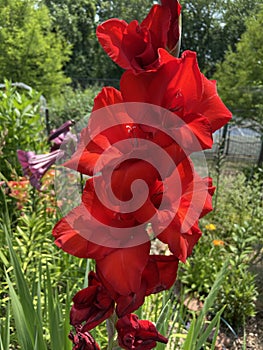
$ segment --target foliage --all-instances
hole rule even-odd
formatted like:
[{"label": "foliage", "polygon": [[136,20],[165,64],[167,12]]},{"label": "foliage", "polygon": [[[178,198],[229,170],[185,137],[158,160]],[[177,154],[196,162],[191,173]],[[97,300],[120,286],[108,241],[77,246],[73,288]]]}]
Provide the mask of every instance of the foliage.
[{"label": "foliage", "polygon": [[215,62],[222,59],[223,55],[222,45],[223,39],[223,32],[221,26],[220,27],[221,18],[215,14],[220,13],[221,2],[212,2],[208,0],[190,1],[184,0],[180,2],[182,5],[182,51],[187,50],[192,50],[197,52],[198,61],[200,68],[206,75],[210,75],[213,70]]},{"label": "foliage", "polygon": [[[39,349],[39,350],[52,349],[71,349],[69,340],[67,338],[67,334],[69,330],[68,320],[63,311],[69,312],[69,299],[64,300],[64,305],[60,302],[58,293],[55,293],[51,285],[50,276],[47,269],[46,273],[42,276],[41,265],[39,265],[38,276],[39,280],[33,281],[33,287],[31,291],[25,278],[18,259],[12,246],[9,235],[7,233],[7,239],[10,256],[10,261],[13,267],[12,274],[6,271],[6,278],[8,285],[16,331],[16,339],[21,348],[30,350]],[[9,348],[9,342],[10,336],[7,335],[8,329],[3,329],[1,333],[1,339],[3,337],[2,344],[5,344],[5,348]],[[6,313],[6,318],[9,319],[10,314],[8,307]],[[44,299],[41,293],[41,286],[45,291]],[[14,280],[15,281],[11,281],[11,274]],[[2,336],[2,332],[6,335]]]},{"label": "foliage", "polygon": [[263,117],[262,111],[263,101],[262,93],[263,85],[263,70],[262,66],[263,56],[263,41],[261,33],[263,26],[263,6],[257,14],[250,17],[246,23],[246,31],[242,36],[240,41],[236,47],[236,52],[231,50],[227,52],[224,62],[217,66],[217,70],[215,77],[218,81],[218,86],[220,94],[225,102],[239,118],[244,119],[248,123],[253,121],[254,128],[263,131],[262,123]]},{"label": "foliage", "polygon": [[82,86],[86,86],[86,80],[92,76],[94,57],[95,29],[95,1],[93,0],[47,0],[43,0],[50,12],[52,20],[52,25],[55,30],[59,30],[63,35],[67,42],[70,43],[72,50],[69,61],[65,65],[65,74],[72,79],[73,84],[81,84]]},{"label": "foliage", "polygon": [[179,278],[187,288],[189,292],[194,293],[197,298],[205,298],[212,284],[214,277],[223,265],[225,260],[229,259],[230,271],[218,295],[216,302],[216,308],[217,310],[226,305],[223,315],[228,322],[233,325],[243,323],[246,318],[255,314],[255,301],[257,296],[257,292],[255,282],[255,277],[250,270],[251,265],[257,261],[260,256],[263,243],[262,238],[263,206],[261,194],[262,181],[257,178],[248,182],[243,174],[234,178],[228,177],[225,178],[220,185],[221,191],[219,194],[216,211],[210,214],[206,220],[209,221],[203,221],[203,230],[204,234],[199,243],[195,248],[194,252],[185,265],[181,267]]},{"label": "foliage", "polygon": [[259,10],[260,6],[263,2],[260,0],[255,0],[249,2],[245,0],[227,0],[226,3],[225,9],[223,12],[223,27],[224,39],[223,44],[225,49],[229,47],[234,51],[236,50],[236,45],[239,41],[242,35],[246,30],[246,22],[251,15],[256,14]]},{"label": "foliage", "polygon": [[33,0],[24,1],[16,0],[0,0],[0,28],[1,26],[0,39],[1,50],[0,57],[0,77],[15,81],[26,83],[42,93],[47,97],[58,93],[63,85],[69,82],[69,79],[65,77],[62,68],[69,58],[69,46],[64,40],[58,30],[56,33],[52,31],[51,22],[47,8],[40,3]]},{"label": "foliage", "polygon": [[45,125],[43,117],[40,113],[40,96],[35,90],[28,91],[24,90],[19,92],[16,87],[12,87],[10,82],[6,81],[5,89],[0,89],[0,126],[0,171],[6,178],[11,179],[11,172],[15,171],[19,172],[20,166],[17,159],[16,150],[19,149],[34,151],[39,151],[45,149],[45,142],[42,141],[45,133]]},{"label": "foliage", "polygon": [[[24,349],[70,349],[67,337],[69,330],[68,317],[71,298],[80,287],[80,276],[82,280],[86,267],[86,262],[67,255],[57,249],[52,241],[51,231],[57,218],[55,198],[52,194],[52,178],[51,174],[46,174],[44,180],[44,191],[38,195],[28,186],[23,190],[29,195],[20,210],[13,208],[18,214],[15,221],[8,204],[9,196],[0,189],[2,208],[0,223],[0,270],[1,321],[0,319],[2,343],[19,344]],[[12,309],[8,308],[11,300]],[[16,205],[15,200],[10,204]],[[73,264],[75,268],[73,272],[72,268]],[[3,345],[5,349],[10,348]]]},{"label": "foliage", "polygon": [[84,88],[95,81],[99,81],[106,84],[116,85],[122,73],[122,69],[113,63],[109,57],[104,53],[97,40],[95,33],[97,24],[113,17],[122,19],[129,22],[135,18],[140,21],[145,17],[153,2],[152,0],[146,0],[140,1],[140,6],[138,6],[138,2],[134,0],[130,1],[122,1],[118,0],[112,1],[96,0],[87,0],[75,1],[69,0],[65,1],[57,0],[41,0],[48,8],[50,12],[54,30],[59,30],[63,35],[67,42],[71,44],[72,50],[69,61],[65,65],[65,74],[71,78],[75,88],[79,85]]},{"label": "foliage", "polygon": [[92,109],[93,105],[93,100],[95,96],[98,93],[99,89],[96,85],[83,90],[81,88],[75,89],[70,88],[72,87],[66,87],[62,92],[59,97],[51,99],[49,104],[50,120],[52,127],[59,127],[63,123],[68,120],[73,120],[77,122],[88,116]]},{"label": "foliage", "polygon": [[148,14],[149,10],[153,4],[153,0],[144,0],[140,1],[140,6],[138,6],[138,2],[135,0],[129,0],[131,1],[125,0],[124,1],[118,0],[111,1],[101,0],[96,1],[97,10],[97,14],[100,22],[107,20],[110,18],[117,18],[122,19],[129,22],[135,19],[141,22],[145,17]]},{"label": "foliage", "polygon": [[[71,345],[66,337],[69,332],[68,316],[72,294],[72,284],[70,279],[65,281],[63,293],[59,293],[59,289],[54,284],[57,280],[57,274],[52,277],[50,270],[54,264],[43,260],[37,262],[31,254],[31,264],[35,266],[30,275],[23,267],[23,259],[18,258],[15,247],[17,242],[11,239],[13,235],[8,224],[7,215],[0,227],[6,237],[9,254],[4,254],[1,249],[0,259],[5,269],[5,275],[8,288],[8,292],[11,302],[12,310],[9,306],[10,302],[7,297],[1,303],[5,302],[4,313],[0,325],[0,350],[8,349],[12,345],[18,344],[24,349],[70,349]],[[161,331],[170,336],[169,350],[175,347],[175,341],[184,339],[184,349],[200,349],[206,342],[213,328],[217,325],[211,349],[214,349],[215,339],[218,332],[221,311],[207,324],[206,317],[209,310],[213,305],[218,288],[225,274],[225,267],[218,276],[205,303],[203,310],[197,318],[194,315],[188,335],[182,321],[185,317],[184,307],[178,302],[172,307],[171,297],[175,298],[170,290],[158,295],[153,295],[148,298],[148,302],[138,312],[141,318],[154,316],[157,328]],[[96,338],[100,340],[100,345],[107,346],[107,337],[96,328]],[[165,346],[158,344],[157,349],[162,350]],[[43,241],[43,235],[39,235],[39,239]]]},{"label": "foliage", "polygon": [[239,40],[241,35],[245,30],[245,21],[251,13],[257,11],[260,0],[249,2],[242,0],[223,0],[211,2],[210,0],[199,0],[195,1],[181,0],[182,8],[182,50],[192,50],[197,52],[198,56],[198,60],[201,71],[210,78],[215,71],[215,63],[223,61],[226,52],[229,46],[234,49],[236,44]]}]

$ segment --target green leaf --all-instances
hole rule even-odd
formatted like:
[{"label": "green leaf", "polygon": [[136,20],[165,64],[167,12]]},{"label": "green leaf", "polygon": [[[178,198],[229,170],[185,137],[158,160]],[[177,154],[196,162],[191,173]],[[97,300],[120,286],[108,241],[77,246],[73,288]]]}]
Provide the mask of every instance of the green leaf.
[{"label": "green leaf", "polygon": [[31,336],[32,335],[28,326],[27,325],[27,320],[21,303],[18,296],[15,291],[13,287],[13,285],[9,278],[9,277],[6,273],[7,283],[8,281],[9,290],[12,306],[15,321],[16,327],[17,336],[20,346],[24,349],[30,350],[34,350],[33,344],[33,340]]},{"label": "green leaf", "polygon": [[[43,331],[42,324],[34,307],[31,295],[28,288],[27,283],[24,277],[19,263],[16,255],[13,249],[11,241],[9,236],[7,233],[6,238],[9,249],[10,257],[12,264],[16,283],[15,284],[17,288],[17,295],[15,292],[12,284],[9,278],[8,279],[9,283],[8,283],[10,291],[14,297],[14,305],[17,312],[20,312],[22,307],[22,312],[24,316],[23,320],[24,322],[23,329],[26,328],[31,340],[33,345],[35,337],[37,333],[38,350],[46,350],[46,346],[44,342],[43,335]],[[15,316],[16,324],[19,317],[19,313]],[[21,340],[26,341],[22,336]],[[29,350],[31,348],[24,348]],[[20,320],[19,325],[20,327]]]},{"label": "green leaf", "polygon": [[182,350],[190,350],[194,349],[194,336],[196,325],[196,319],[194,314],[192,321],[191,322],[191,323],[185,342],[184,342]]},{"label": "green leaf", "polygon": [[209,336],[212,332],[212,331],[216,324],[220,323],[220,318],[224,310],[224,306],[209,323],[209,324],[198,340],[195,350],[200,350],[207,340]]}]

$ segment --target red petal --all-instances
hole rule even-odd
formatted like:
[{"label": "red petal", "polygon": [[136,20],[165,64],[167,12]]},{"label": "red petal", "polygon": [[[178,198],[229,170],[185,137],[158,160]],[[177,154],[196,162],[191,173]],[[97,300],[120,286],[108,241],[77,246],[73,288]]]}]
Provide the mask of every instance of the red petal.
[{"label": "red petal", "polygon": [[201,236],[201,232],[197,225],[193,226],[189,232],[185,233],[181,233],[181,229],[179,224],[174,221],[161,233],[158,237],[161,241],[168,244],[170,250],[177,258],[183,262],[185,262],[187,257],[191,254],[194,246],[197,242]]},{"label": "red petal", "polygon": [[220,128],[228,122],[232,118],[232,114],[226,107],[220,98],[217,93],[216,85],[216,81],[210,81],[203,76],[202,77],[204,86],[204,90],[203,92],[201,101],[198,107],[201,113],[207,117],[211,124],[213,132]]},{"label": "red petal", "polygon": [[82,204],[74,209],[65,217],[58,222],[53,229],[52,233],[55,238],[55,244],[66,252],[72,255],[76,256],[80,258],[88,258],[99,259],[103,257],[113,250],[105,246],[99,245],[88,240],[84,238],[83,234],[84,235],[88,236],[95,241],[94,236],[92,236],[97,234],[93,227],[88,227],[89,224],[85,218],[87,215],[87,210]]},{"label": "red petal", "polygon": [[156,49],[161,48],[165,48],[166,46],[167,38],[167,34],[169,29],[171,16],[168,8],[158,5],[154,5],[145,19],[141,22],[141,27],[145,27],[150,31],[151,35],[151,40]]},{"label": "red petal", "polygon": [[124,32],[128,25],[125,21],[116,19],[109,19],[97,27],[96,34],[99,41],[101,45],[105,51],[114,62],[124,69],[130,69],[130,62],[124,53],[122,49],[122,43]]},{"label": "red petal", "polygon": [[138,309],[143,303],[145,298],[146,288],[146,284],[144,283],[140,288],[138,292],[136,293],[131,293],[130,295],[126,296],[119,296],[116,300],[116,305],[117,303],[116,309],[116,313],[119,318],[120,318]]},{"label": "red petal", "polygon": [[153,293],[157,293],[163,290],[169,290],[174,283],[176,279],[178,266],[178,260],[175,256],[169,255],[171,256],[151,255],[149,259],[148,263],[143,273],[142,279],[146,282],[147,288],[146,295],[149,295]]},{"label": "red petal", "polygon": [[114,306],[114,302],[106,289],[99,280],[94,272],[89,272],[89,286],[86,288],[78,292],[73,298],[74,303],[71,309],[70,314],[70,323],[75,326],[79,325],[85,321],[84,330],[87,331],[95,327],[109,317],[113,312]]},{"label": "red petal", "polygon": [[97,261],[97,270],[99,275],[102,274],[105,279],[109,282],[114,290],[118,293],[122,295],[127,295],[127,296],[131,293],[135,293],[139,290],[141,283],[141,276],[147,262],[150,248],[150,242],[146,243],[138,246],[126,248],[118,249],[115,250],[109,255],[104,258]]},{"label": "red petal", "polygon": [[120,91],[112,87],[103,87],[101,91],[95,98],[94,101],[93,112],[99,109],[112,105],[120,103],[124,102],[123,101]]},{"label": "red petal", "polygon": [[[105,136],[101,135],[97,136],[91,140],[88,128],[82,130],[80,138],[80,142],[76,151],[69,160],[62,165],[64,166],[90,176],[94,174],[94,168],[98,171],[100,170],[99,167],[102,167],[102,164],[99,164],[100,155],[110,146],[109,140]],[[104,157],[104,161],[106,164],[106,157]]]},{"label": "red petal", "polygon": [[161,0],[162,5],[169,8],[171,13],[171,19],[170,28],[168,34],[168,41],[167,46],[170,51],[173,51],[179,39],[180,34],[179,23],[179,17],[181,9],[181,7],[177,0]]},{"label": "red petal", "polygon": [[126,125],[133,124],[133,119],[126,112],[125,106],[120,91],[109,87],[107,87],[102,89],[95,99],[94,104],[93,110],[88,123],[89,131],[89,135],[92,140],[99,134],[106,136],[110,144],[114,145],[113,144],[126,138],[130,137],[129,133],[129,129]]},{"label": "red petal", "polygon": [[[145,182],[149,187],[155,183],[156,179],[159,177],[158,170],[154,168],[151,164],[143,160],[138,160],[130,159],[122,163],[120,167],[112,172],[111,184],[113,191],[118,198],[125,201],[131,199],[133,195],[131,191],[131,187],[135,180],[141,180]],[[134,194],[138,197],[139,193]]]},{"label": "red petal", "polygon": [[155,341],[161,342],[167,344],[168,340],[158,332],[154,324],[147,320],[139,320],[140,328],[137,337],[143,340],[151,339]]}]

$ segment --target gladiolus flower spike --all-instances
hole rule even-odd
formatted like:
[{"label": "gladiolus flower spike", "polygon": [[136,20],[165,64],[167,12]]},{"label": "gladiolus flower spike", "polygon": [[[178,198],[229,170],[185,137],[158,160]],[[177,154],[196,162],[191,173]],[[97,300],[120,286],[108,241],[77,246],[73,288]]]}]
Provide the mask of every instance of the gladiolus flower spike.
[{"label": "gladiolus flower spike", "polygon": [[[56,224],[53,230],[56,245],[68,253],[77,257],[95,260],[96,270],[89,273],[88,287],[80,291],[74,296],[70,316],[70,322],[76,333],[69,333],[75,349],[99,349],[98,345],[88,332],[109,318],[119,318],[115,324],[119,346],[125,349],[145,350],[152,349],[160,342],[166,344],[169,340],[159,333],[154,324],[147,320],[141,320],[133,313],[144,303],[145,297],[171,288],[176,279],[179,260],[185,263],[202,234],[198,220],[212,210],[212,197],[215,189],[210,178],[199,177],[189,156],[194,152],[211,148],[213,144],[212,134],[231,119],[231,114],[218,95],[215,81],[208,80],[199,70],[196,52],[186,51],[178,58],[181,31],[180,24],[181,7],[177,0],[162,0],[160,5],[154,4],[145,19],[140,23],[135,20],[129,23],[113,18],[97,26],[97,37],[102,47],[112,60],[125,70],[120,81],[120,90],[110,87],[104,87],[94,100],[94,105],[87,127],[82,130],[76,151],[63,165],[89,176],[82,194],[81,202]],[[53,153],[39,158],[31,152],[19,151],[21,163],[26,173],[39,179],[38,170],[44,171],[51,161]],[[167,255],[151,254],[151,240],[156,237],[168,247]],[[49,141],[57,139],[58,133],[54,132]],[[67,123],[59,129],[69,132]],[[150,223],[151,234],[146,230]]]}]

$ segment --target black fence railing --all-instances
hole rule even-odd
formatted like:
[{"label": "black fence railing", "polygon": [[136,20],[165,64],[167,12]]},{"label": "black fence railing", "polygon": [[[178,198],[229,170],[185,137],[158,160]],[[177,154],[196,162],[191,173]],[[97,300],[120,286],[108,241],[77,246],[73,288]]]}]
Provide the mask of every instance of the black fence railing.
[{"label": "black fence railing", "polygon": [[263,141],[263,137],[258,133],[250,129],[236,126],[234,127],[230,127],[226,126],[225,128],[218,131],[214,136],[214,144],[211,150],[206,150],[205,153],[207,160],[212,159],[216,160],[219,156],[232,163],[242,163],[245,165],[262,165]]}]

